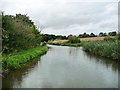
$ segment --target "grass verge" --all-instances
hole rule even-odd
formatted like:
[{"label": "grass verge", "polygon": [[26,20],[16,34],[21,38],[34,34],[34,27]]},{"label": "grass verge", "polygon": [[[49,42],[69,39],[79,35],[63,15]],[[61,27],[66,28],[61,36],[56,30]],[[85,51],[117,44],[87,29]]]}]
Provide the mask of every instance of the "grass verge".
[{"label": "grass verge", "polygon": [[23,63],[24,65],[25,63],[30,61],[37,57],[38,56],[42,55],[46,53],[48,49],[47,46],[40,46],[38,47],[26,50],[12,54],[8,54],[8,55],[3,54],[2,59],[2,68],[5,69],[11,69],[9,70],[19,69]]}]

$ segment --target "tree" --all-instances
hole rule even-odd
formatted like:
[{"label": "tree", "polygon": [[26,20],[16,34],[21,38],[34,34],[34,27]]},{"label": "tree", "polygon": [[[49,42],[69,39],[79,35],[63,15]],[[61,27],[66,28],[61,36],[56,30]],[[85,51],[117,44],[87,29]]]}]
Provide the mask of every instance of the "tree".
[{"label": "tree", "polygon": [[117,32],[115,31],[111,32],[109,32],[108,35],[111,36],[116,36],[117,34]]},{"label": "tree", "polygon": [[103,36],[107,36],[107,33],[103,33]]},{"label": "tree", "polygon": [[100,31],[99,36],[104,36],[104,34],[105,33],[101,32]]},{"label": "tree", "polygon": [[69,43],[80,43],[80,38],[76,36],[70,36],[68,37]]},{"label": "tree", "polygon": [[40,44],[40,33],[32,21],[33,20],[30,20],[28,16],[19,14],[16,14],[16,16],[8,15],[3,15],[2,18],[2,29],[3,33],[2,37],[3,41],[3,51],[5,52],[16,51],[16,50],[18,51],[22,49],[26,49],[37,46]]},{"label": "tree", "polygon": [[95,35],[96,34],[92,33],[91,32],[90,37],[95,37]]},{"label": "tree", "polygon": [[83,34],[79,34],[79,37],[82,38],[89,37],[90,35],[88,33],[87,35],[85,31]]}]

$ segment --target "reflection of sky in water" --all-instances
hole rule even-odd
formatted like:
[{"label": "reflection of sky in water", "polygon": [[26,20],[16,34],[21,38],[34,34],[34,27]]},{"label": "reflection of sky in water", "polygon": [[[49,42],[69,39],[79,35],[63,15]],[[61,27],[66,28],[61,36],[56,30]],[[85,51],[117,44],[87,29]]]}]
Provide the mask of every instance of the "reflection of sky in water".
[{"label": "reflection of sky in water", "polygon": [[113,88],[118,87],[118,72],[113,69],[112,63],[108,63],[108,67],[107,65],[106,67],[107,63],[102,63],[101,59],[97,60],[96,60],[97,58],[87,56],[87,54],[85,54],[81,49],[83,48],[65,47],[51,46],[51,47],[47,54],[41,57],[41,59],[35,67],[30,70],[29,71],[26,75],[23,75],[22,80],[23,81],[19,84],[16,83],[18,82],[14,82],[14,86],[12,87],[16,87],[39,88],[78,88]]}]

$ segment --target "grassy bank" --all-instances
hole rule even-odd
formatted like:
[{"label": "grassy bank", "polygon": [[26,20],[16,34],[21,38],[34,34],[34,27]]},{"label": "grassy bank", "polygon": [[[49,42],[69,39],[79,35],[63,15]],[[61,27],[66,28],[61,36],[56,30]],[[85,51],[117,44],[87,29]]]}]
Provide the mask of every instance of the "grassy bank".
[{"label": "grassy bank", "polygon": [[12,54],[4,55],[3,53],[2,61],[2,65],[3,69],[11,69],[11,70],[15,69],[19,69],[23,63],[24,65],[25,63],[30,61],[37,57],[37,56],[42,55],[46,53],[48,48],[46,47],[48,46],[40,46],[38,47],[26,50]]},{"label": "grassy bank", "polygon": [[118,60],[118,56],[120,56],[120,52],[119,54],[120,48],[118,47],[120,43],[120,40],[119,42],[117,41],[89,41],[87,42],[83,42],[82,44],[83,50],[92,54],[104,57],[113,59]]},{"label": "grassy bank", "polygon": [[69,43],[68,40],[55,40],[53,41],[49,41],[48,44],[61,46],[68,46],[73,47],[77,47],[81,46],[81,43]]}]

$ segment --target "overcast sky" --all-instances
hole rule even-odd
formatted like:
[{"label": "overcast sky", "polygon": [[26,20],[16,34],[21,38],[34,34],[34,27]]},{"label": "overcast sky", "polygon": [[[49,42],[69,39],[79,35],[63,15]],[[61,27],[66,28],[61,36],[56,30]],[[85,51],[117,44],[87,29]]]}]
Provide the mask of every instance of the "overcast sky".
[{"label": "overcast sky", "polygon": [[26,14],[34,21],[37,26],[42,27],[43,27],[42,33],[52,34],[61,35],[70,35],[68,34],[78,35],[85,32],[89,33],[93,32],[93,33],[97,34],[100,32],[118,31],[118,1],[120,0],[0,0],[0,9],[3,11],[5,11],[5,14],[9,14],[14,15],[17,13]]}]

